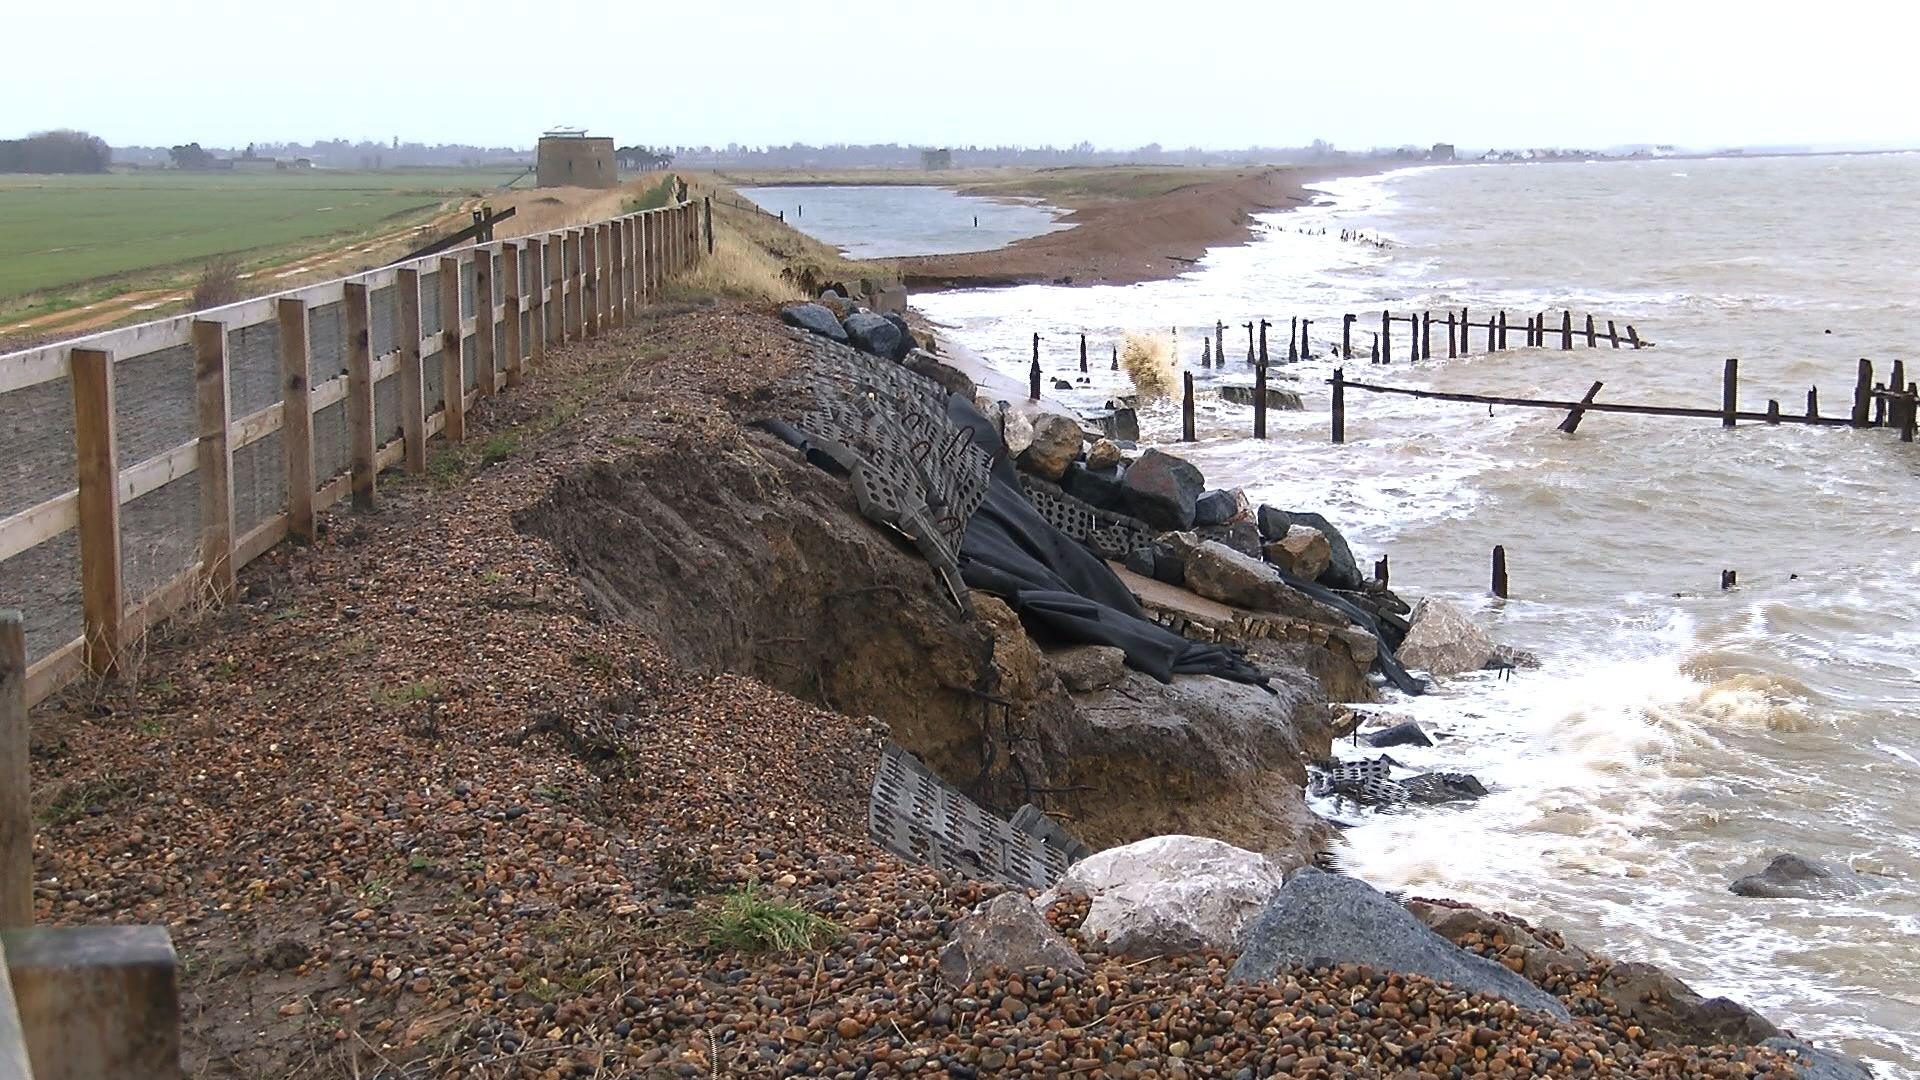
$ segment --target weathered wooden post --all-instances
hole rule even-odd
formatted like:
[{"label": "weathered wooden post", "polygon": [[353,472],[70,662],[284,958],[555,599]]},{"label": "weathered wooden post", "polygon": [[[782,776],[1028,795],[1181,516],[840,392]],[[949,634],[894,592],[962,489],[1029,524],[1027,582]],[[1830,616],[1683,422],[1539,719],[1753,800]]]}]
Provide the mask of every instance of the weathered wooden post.
[{"label": "weathered wooden post", "polygon": [[1771,425],[1777,425],[1781,422],[1780,417],[1780,405],[1778,399],[1769,399],[1767,410],[1767,423]]},{"label": "weathered wooden post", "polygon": [[1586,316],[1586,326],[1585,330],[1586,344],[1588,348],[1593,348],[1597,346],[1595,317],[1590,312]]},{"label": "weathered wooden post", "polygon": [[1887,384],[1889,390],[1898,393],[1906,384],[1904,369],[1904,360],[1896,359],[1892,362]]},{"label": "weathered wooden post", "polygon": [[1183,372],[1182,429],[1182,442],[1195,442],[1194,389],[1193,376],[1191,372]]},{"label": "weathered wooden post", "polygon": [[314,496],[315,487],[312,430],[309,311],[306,301],[288,296],[277,301],[276,312],[282,383],[282,444],[285,454],[285,478],[288,502],[288,535],[298,543],[310,543],[315,539]]},{"label": "weathered wooden post", "polygon": [[1572,347],[1572,323],[1570,309],[1563,309],[1562,338],[1562,351],[1570,351]]},{"label": "weathered wooden post", "polygon": [[232,600],[236,587],[233,547],[237,536],[234,509],[232,472],[233,454],[230,438],[231,390],[228,366],[226,324],[212,320],[194,320],[191,327],[195,358],[196,422],[196,468],[198,477],[201,536],[200,555],[202,582],[223,604]]},{"label": "weathered wooden post", "polygon": [[1117,343],[1111,346],[1112,351],[1110,367],[1110,370],[1116,371],[1119,370]]},{"label": "weathered wooden post", "polygon": [[1432,352],[1431,345],[1431,337],[1432,319],[1430,311],[1424,311],[1419,314],[1420,324],[1420,340],[1419,355],[1421,359],[1431,359]]},{"label": "weathered wooden post", "polygon": [[1037,401],[1041,399],[1041,380],[1042,376],[1039,353],[1040,336],[1035,332],[1032,337],[1032,356],[1029,373],[1030,395],[1030,400]]},{"label": "weathered wooden post", "polygon": [[1344,373],[1342,368],[1335,368],[1331,382],[1332,387],[1330,417],[1331,421],[1331,443],[1336,444],[1344,444],[1344,422],[1345,418],[1344,399]]},{"label": "weathered wooden post", "polygon": [[1807,393],[1806,404],[1806,417],[1811,420],[1819,418],[1817,387],[1810,387]]},{"label": "weathered wooden post", "polygon": [[1902,409],[1901,442],[1912,444],[1915,440],[1917,414],[1920,414],[1920,384],[1909,382],[1906,386],[1906,399]]},{"label": "weathered wooden post", "polygon": [[1217,319],[1215,324],[1214,347],[1214,354],[1219,365],[1224,367],[1225,363],[1224,340],[1224,323]]},{"label": "weathered wooden post", "polygon": [[118,673],[124,624],[122,541],[120,522],[120,479],[116,433],[116,415],[112,353],[98,349],[74,348],[69,350],[70,380],[73,397],[78,497],[77,505],[85,660],[89,669],[100,676]]},{"label": "weathered wooden post", "polygon": [[1883,384],[1875,384],[1873,396],[1873,417],[1871,426],[1878,427],[1885,426],[1887,421],[1887,400],[1883,393],[1886,388]]},{"label": "weathered wooden post", "polygon": [[1202,362],[1203,368],[1212,368],[1211,353],[1211,349],[1212,339],[1203,337],[1203,351]]},{"label": "weathered wooden post", "polygon": [[712,197],[703,197],[707,254],[711,256],[714,252],[714,234],[712,212]]},{"label": "weathered wooden post", "polygon": [[1498,313],[1498,350],[1507,352],[1508,346],[1508,332],[1507,317],[1505,312],[1502,308]]},{"label": "weathered wooden post", "polygon": [[1460,315],[1460,335],[1461,339],[1460,356],[1465,357],[1471,355],[1471,325],[1469,317],[1469,309],[1463,306]]},{"label": "weathered wooden post", "polygon": [[1264,439],[1266,435],[1267,377],[1267,364],[1263,356],[1255,371],[1253,436],[1257,439]]},{"label": "weathered wooden post", "polygon": [[1616,349],[1620,348],[1620,340],[1618,331],[1614,320],[1608,319],[1608,333],[1612,349]]},{"label": "weathered wooden post", "polygon": [[1382,555],[1376,562],[1374,568],[1374,579],[1383,589],[1390,584],[1388,556]]},{"label": "weathered wooden post", "polygon": [[1257,364],[1260,369],[1264,369],[1268,363],[1269,355],[1268,350],[1267,331],[1270,324],[1267,319],[1261,318],[1258,324],[1258,357]]},{"label": "weathered wooden post", "polygon": [[1489,354],[1493,353],[1497,348],[1496,325],[1493,317],[1489,316],[1487,340],[1487,350]]},{"label": "weathered wooden post", "polygon": [[1302,360],[1312,359],[1309,336],[1311,324],[1313,320],[1303,317],[1300,322],[1300,356]]},{"label": "weathered wooden post", "polygon": [[1353,313],[1345,313],[1342,318],[1342,334],[1341,357],[1344,360],[1352,358],[1351,333],[1356,317]]},{"label": "weathered wooden post", "polygon": [[1458,354],[1456,335],[1456,319],[1450,308],[1446,316],[1448,340],[1448,359],[1457,358]]},{"label": "weathered wooden post", "polygon": [[1737,571],[1730,569],[1723,569],[1720,573],[1720,589],[1723,591],[1729,591],[1737,587]]},{"label": "weathered wooden post", "polygon": [[1082,374],[1089,372],[1088,359],[1088,350],[1086,334],[1083,331],[1079,336],[1079,369]]},{"label": "weathered wooden post", "polygon": [[1642,343],[1639,338],[1635,329],[1630,323],[1626,328],[1631,347],[1636,350],[1642,348]]},{"label": "weathered wooden post", "polygon": [[377,475],[374,391],[371,348],[371,313],[368,288],[362,283],[348,282],[343,287],[343,309],[347,356],[347,392],[345,406],[348,421],[351,497],[355,509],[371,509],[375,501]]},{"label": "weathered wooden post", "polygon": [[1288,363],[1296,362],[1302,357],[1297,347],[1300,328],[1300,321],[1298,316],[1290,317]]},{"label": "weathered wooden post", "polygon": [[1508,579],[1506,553],[1503,545],[1495,545],[1492,551],[1491,586],[1493,594],[1497,597],[1504,599],[1508,597]]},{"label": "weathered wooden post", "polygon": [[1370,362],[1376,365],[1380,363],[1380,342],[1378,333],[1376,331],[1372,336]]},{"label": "weathered wooden post", "polygon": [[1380,363],[1391,364],[1390,313],[1383,309],[1381,320],[1381,329],[1378,341]]},{"label": "weathered wooden post", "polygon": [[1255,323],[1250,321],[1243,324],[1248,334],[1248,342],[1246,362],[1249,366],[1253,365],[1256,359],[1255,342]]},{"label": "weathered wooden post", "polygon": [[179,1080],[180,1018],[175,952],[165,926],[116,925],[17,929],[3,934],[5,960],[33,1077],[44,1080]]},{"label": "weathered wooden post", "polygon": [[1859,361],[1851,418],[1851,426],[1857,429],[1867,427],[1869,422],[1872,369],[1871,361],[1862,357]]},{"label": "weathered wooden post", "polygon": [[[23,617],[18,610],[0,610],[0,930],[29,926],[33,923],[32,822],[29,767],[29,717],[25,694],[27,670]],[[0,1056],[0,1075],[4,1075],[5,1056]],[[5,982],[5,968],[0,965],[0,984]]]},{"label": "weathered wooden post", "polygon": [[[438,260],[437,281],[440,291],[442,390],[444,407],[442,434],[448,442],[460,442],[465,440],[465,405],[459,263],[457,257],[444,257]],[[580,318],[576,291],[562,308],[568,342],[579,340]],[[578,253],[577,238],[571,236],[565,241],[570,266],[577,266]]]},{"label": "weathered wooden post", "polygon": [[1736,427],[1737,419],[1737,375],[1738,359],[1728,358],[1724,363],[1723,385],[1722,426],[1726,428]]},{"label": "weathered wooden post", "polygon": [[1576,433],[1586,411],[1584,406],[1592,404],[1603,386],[1603,382],[1595,381],[1584,396],[1580,405],[1572,408],[1557,429],[1564,433],[1571,434]]}]

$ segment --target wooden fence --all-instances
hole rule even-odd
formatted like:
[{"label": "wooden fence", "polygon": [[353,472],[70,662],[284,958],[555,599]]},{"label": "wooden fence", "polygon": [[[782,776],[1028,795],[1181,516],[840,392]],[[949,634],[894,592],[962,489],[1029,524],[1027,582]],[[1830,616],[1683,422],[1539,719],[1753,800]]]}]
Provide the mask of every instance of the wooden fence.
[{"label": "wooden fence", "polygon": [[[24,452],[8,466],[49,494],[0,518],[0,605],[26,607],[30,639],[37,628],[42,646],[25,673],[25,698],[34,703],[85,671],[109,675],[146,630],[197,597],[224,600],[235,593],[235,571],[285,538],[313,539],[316,514],[344,498],[371,506],[381,470],[397,465],[414,474],[426,469],[428,439],[464,440],[467,410],[479,399],[519,384],[555,344],[584,340],[627,323],[668,277],[693,267],[703,251],[700,208],[683,203],[581,226],[475,245],[288,292],[0,356],[0,422]],[[137,574],[126,534],[131,516],[159,533],[132,505],[161,489],[178,492],[170,531],[180,556],[162,573]],[[78,576],[78,634],[40,608],[70,602]],[[245,453],[247,517],[236,515],[236,460]],[[51,569],[31,583],[20,557],[44,554]],[[316,442],[324,434],[329,460],[316,462]],[[58,389],[62,379],[71,385],[71,414]],[[58,550],[77,539],[77,559]],[[711,207],[704,221],[711,246]]]}]

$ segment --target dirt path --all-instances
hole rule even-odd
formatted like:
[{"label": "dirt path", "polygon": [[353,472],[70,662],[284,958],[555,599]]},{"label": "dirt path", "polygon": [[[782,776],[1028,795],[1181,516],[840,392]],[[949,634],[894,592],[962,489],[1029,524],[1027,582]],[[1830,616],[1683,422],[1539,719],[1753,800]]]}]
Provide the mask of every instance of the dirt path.
[{"label": "dirt path", "polygon": [[1039,283],[1074,284],[1123,284],[1178,276],[1209,248],[1245,242],[1255,212],[1294,208],[1310,201],[1307,184],[1355,173],[1356,169],[1330,166],[1276,166],[1235,170],[1225,175],[1198,174],[1195,183],[1152,197],[1105,202],[1075,210],[1064,219],[1075,228],[1021,240],[996,251],[908,258],[896,262],[909,288],[953,288]]}]

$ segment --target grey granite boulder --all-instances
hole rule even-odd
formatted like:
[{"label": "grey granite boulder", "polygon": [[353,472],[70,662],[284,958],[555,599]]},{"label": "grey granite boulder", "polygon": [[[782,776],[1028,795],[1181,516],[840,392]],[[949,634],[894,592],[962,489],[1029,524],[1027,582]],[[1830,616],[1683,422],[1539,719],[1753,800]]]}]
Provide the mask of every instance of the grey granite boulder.
[{"label": "grey granite boulder", "polygon": [[1033,417],[1033,439],[1020,456],[1019,464],[1028,471],[1050,481],[1059,481],[1080,453],[1083,442],[1083,433],[1077,422],[1069,417],[1054,413],[1041,413]]},{"label": "grey granite boulder", "polygon": [[1562,1003],[1508,968],[1463,950],[1428,928],[1403,906],[1360,880],[1304,867],[1294,873],[1279,894],[1244,933],[1242,953],[1229,974],[1230,982],[1258,982],[1270,980],[1288,967],[1319,962],[1364,964],[1379,970],[1421,975],[1463,990],[1506,999],[1519,1006],[1566,1019],[1570,1016]]},{"label": "grey granite boulder", "polygon": [[885,317],[868,312],[856,312],[847,316],[842,322],[847,338],[855,347],[874,355],[890,358],[894,357],[902,342],[901,330]]},{"label": "grey granite boulder", "polygon": [[1238,501],[1233,491],[1219,489],[1204,492],[1196,501],[1194,521],[1195,526],[1208,526],[1225,524],[1234,517],[1238,509]]},{"label": "grey granite boulder", "polygon": [[1365,579],[1346,540],[1336,527],[1320,514],[1306,511],[1287,511],[1286,516],[1290,525],[1305,525],[1320,531],[1327,539],[1330,549],[1330,566],[1320,577],[1320,583],[1339,589],[1357,589],[1362,587]]},{"label": "grey granite boulder", "polygon": [[1083,975],[1086,971],[1085,963],[1073,947],[1050,926],[1032,902],[1018,892],[1008,892],[988,900],[957,924],[953,937],[938,956],[942,978],[957,988],[980,980],[995,966],[1018,972],[1030,969],[1051,969],[1062,974]]},{"label": "grey granite boulder", "polygon": [[1131,513],[1156,528],[1174,530],[1191,528],[1194,523],[1196,501],[1204,489],[1204,477],[1199,469],[1185,460],[1155,449],[1147,449],[1126,472],[1126,500]]},{"label": "grey granite boulder", "polygon": [[1415,605],[1410,622],[1411,627],[1398,651],[1398,657],[1403,664],[1443,677],[1483,669],[1496,655],[1495,646],[1470,615],[1453,603],[1427,596]]},{"label": "grey granite boulder", "polygon": [[780,313],[782,320],[790,325],[824,336],[836,341],[844,342],[849,338],[839,319],[827,307],[817,303],[796,303],[783,307]]},{"label": "grey granite boulder", "polygon": [[1762,871],[1739,878],[1730,885],[1730,891],[1744,897],[1815,899],[1858,895],[1867,890],[1859,875],[1849,869],[1835,866],[1826,862],[1784,852],[1774,857]]},{"label": "grey granite boulder", "polygon": [[1291,525],[1290,517],[1286,512],[1272,506],[1263,504],[1258,509],[1256,516],[1257,526],[1262,539],[1266,541],[1275,541],[1285,537]]},{"label": "grey granite boulder", "polygon": [[1118,513],[1125,512],[1123,477],[1125,472],[1116,466],[1102,468],[1086,463],[1075,462],[1069,465],[1061,480],[1062,489],[1068,494],[1100,509]]},{"label": "grey granite boulder", "polygon": [[1282,888],[1283,868],[1264,855],[1204,836],[1162,835],[1098,852],[1074,864],[1038,902],[1042,910],[1066,895],[1083,895],[1092,901],[1080,934],[1116,953],[1147,956],[1211,949],[1230,952],[1239,947],[1243,931]]},{"label": "grey granite boulder", "polygon": [[1249,610],[1273,612],[1331,625],[1346,625],[1345,619],[1285,583],[1273,569],[1260,561],[1216,541],[1203,539],[1190,532],[1170,534],[1165,541],[1185,564],[1184,587],[1206,598]]}]

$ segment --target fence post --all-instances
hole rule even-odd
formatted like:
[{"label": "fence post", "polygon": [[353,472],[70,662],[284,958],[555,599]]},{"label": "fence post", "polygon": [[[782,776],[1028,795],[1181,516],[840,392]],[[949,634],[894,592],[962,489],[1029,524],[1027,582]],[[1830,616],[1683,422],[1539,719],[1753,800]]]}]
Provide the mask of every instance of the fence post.
[{"label": "fence post", "polygon": [[289,536],[303,544],[312,542],[315,538],[311,387],[309,319],[307,302],[297,298],[282,298],[277,305],[278,335],[282,374],[282,444],[285,452]]},{"label": "fence post", "polygon": [[19,929],[5,934],[6,963],[33,1076],[44,1080],[178,1080],[181,1037],[176,955],[166,928],[152,924]]},{"label": "fence post", "polygon": [[609,318],[612,326],[619,327],[626,325],[629,316],[626,285],[628,258],[629,254],[625,240],[625,226],[623,221],[617,220],[608,224],[609,251],[608,292]]},{"label": "fence post", "polygon": [[1620,340],[1618,331],[1614,320],[1608,319],[1608,332],[1610,343],[1612,348],[1617,349],[1620,347]]},{"label": "fence post", "polygon": [[[16,610],[0,611],[0,930],[29,926],[33,920],[32,818],[31,811],[29,763],[29,717],[25,695],[27,667],[22,614]],[[7,1062],[4,1036],[0,1036],[0,1076]],[[4,962],[0,962],[0,986],[6,982]]]},{"label": "fence post", "polygon": [[1040,400],[1042,375],[1039,354],[1040,337],[1037,332],[1032,335],[1032,355],[1029,373],[1030,400],[1036,401]]},{"label": "fence post", "polygon": [[78,514],[85,651],[88,668],[102,676],[117,672],[122,641],[124,611],[119,510],[119,471],[115,432],[115,409],[111,352],[77,347],[70,350],[78,488]]},{"label": "fence post", "polygon": [[582,315],[581,338],[595,337],[600,330],[601,292],[598,279],[599,257],[599,229],[594,226],[585,226],[581,231],[579,247],[579,263]]},{"label": "fence post", "polygon": [[1920,412],[1920,384],[1910,382],[1906,384],[1907,397],[1902,407],[1901,439],[1902,443],[1914,443],[1916,433],[1916,425]]},{"label": "fence post", "polygon": [[1807,393],[1806,405],[1806,415],[1808,419],[1815,419],[1819,417],[1818,404],[1818,394],[1817,387],[1810,387]]},{"label": "fence post", "polygon": [[464,441],[465,402],[464,363],[462,352],[462,319],[460,309],[460,275],[458,257],[445,257],[439,260],[438,282],[441,295],[440,304],[442,345],[441,352],[444,416],[443,434],[450,443]]},{"label": "fence post", "polygon": [[1224,368],[1224,323],[1216,319],[1213,349],[1217,363]]},{"label": "fence post", "polygon": [[639,245],[639,219],[637,215],[629,215],[621,221],[624,240],[626,273],[623,283],[623,298],[629,323],[637,315],[641,302],[640,270],[642,261]]},{"label": "fence post", "polygon": [[1342,337],[1341,356],[1343,360],[1352,359],[1351,332],[1356,316],[1351,313],[1345,313],[1342,318]]},{"label": "fence post", "polygon": [[1302,360],[1312,360],[1310,345],[1310,328],[1313,320],[1303,317],[1300,322],[1300,340],[1299,355]]},{"label": "fence post", "polygon": [[535,365],[545,359],[548,330],[548,314],[545,297],[548,277],[546,266],[551,253],[551,240],[535,236],[528,239],[523,258],[527,265],[527,274],[531,282],[528,297],[528,328],[525,359]]},{"label": "fence post", "polygon": [[426,410],[424,400],[424,378],[419,277],[419,270],[409,267],[396,272],[396,335],[399,347],[397,379],[398,397],[397,407],[402,431],[404,470],[412,474],[423,473],[426,467]]},{"label": "fence post", "polygon": [[376,448],[371,348],[371,312],[367,287],[363,283],[349,282],[344,285],[343,305],[347,354],[347,393],[345,407],[348,424],[351,470],[352,505],[360,509],[372,508],[375,496]]},{"label": "fence post", "polygon": [[1495,596],[1504,599],[1508,597],[1508,579],[1506,553],[1503,545],[1496,545],[1492,550],[1491,589]]},{"label": "fence post", "polygon": [[1594,316],[1589,312],[1586,316],[1586,323],[1585,334],[1587,347],[1592,348],[1596,347],[1597,343],[1596,336],[1596,325]]},{"label": "fence post", "polygon": [[195,352],[198,487],[201,530],[200,553],[203,584],[223,603],[230,601],[236,592],[236,567],[233,561],[235,522],[233,507],[232,456],[229,431],[231,404],[224,322],[196,319],[191,327]]},{"label": "fence post", "polygon": [[1331,419],[1331,443],[1336,444],[1344,444],[1344,421],[1345,417],[1344,400],[1344,373],[1342,368],[1335,368],[1332,378]]},{"label": "fence post", "polygon": [[1456,319],[1450,309],[1447,314],[1448,358],[1457,358],[1458,354],[1456,339]]},{"label": "fence post", "polygon": [[496,340],[493,321],[494,297],[493,253],[487,248],[482,247],[474,249],[472,256],[475,269],[474,309],[476,346],[475,361],[477,392],[479,397],[489,397],[496,392]]},{"label": "fence post", "polygon": [[1190,371],[1183,373],[1182,430],[1182,442],[1195,442],[1194,391],[1193,375]]},{"label": "fence post", "polygon": [[599,309],[599,325],[603,333],[616,324],[618,301],[614,286],[615,276],[615,231],[611,223],[603,223],[596,227],[596,302]]},{"label": "fence post", "polygon": [[1089,370],[1088,362],[1087,341],[1086,334],[1083,331],[1079,336],[1079,371],[1086,374]]},{"label": "fence post", "polygon": [[714,234],[712,214],[712,200],[710,196],[703,197],[706,239],[706,252],[710,257],[714,252]]},{"label": "fence post", "polygon": [[1421,359],[1432,359],[1431,338],[1432,320],[1430,310],[1419,313],[1420,323],[1419,329],[1421,335],[1419,351]]},{"label": "fence post", "polygon": [[1498,320],[1498,351],[1504,351],[1508,350],[1508,335],[1507,318],[1504,309],[1500,309],[1497,316]]},{"label": "fence post", "polygon": [[1383,309],[1381,320],[1381,331],[1379,341],[1379,359],[1382,364],[1391,364],[1390,317],[1389,312]]},{"label": "fence post", "polygon": [[1771,425],[1777,425],[1781,422],[1780,418],[1781,414],[1780,405],[1778,399],[1769,399],[1767,410],[1767,423]]},{"label": "fence post", "polygon": [[505,387],[512,388],[521,385],[523,377],[522,301],[521,250],[517,241],[508,241],[502,244],[502,276],[504,287],[503,339],[505,347]]},{"label": "fence post", "polygon": [[1263,353],[1262,359],[1256,367],[1254,397],[1253,437],[1257,439],[1266,439],[1267,374],[1267,362]]},{"label": "fence post", "polygon": [[1572,350],[1572,323],[1570,309],[1563,309],[1562,342],[1563,351]]},{"label": "fence post", "polygon": [[1728,358],[1724,363],[1723,389],[1722,426],[1729,429],[1737,425],[1737,373],[1738,359]]}]

